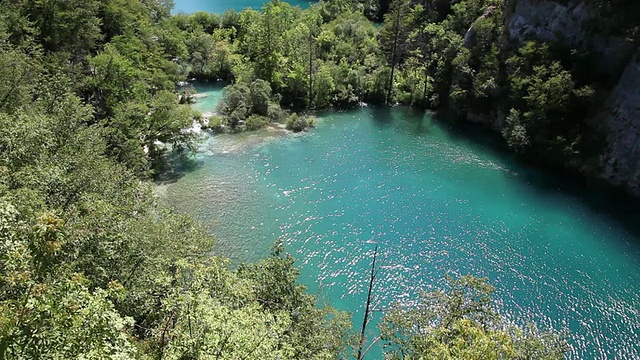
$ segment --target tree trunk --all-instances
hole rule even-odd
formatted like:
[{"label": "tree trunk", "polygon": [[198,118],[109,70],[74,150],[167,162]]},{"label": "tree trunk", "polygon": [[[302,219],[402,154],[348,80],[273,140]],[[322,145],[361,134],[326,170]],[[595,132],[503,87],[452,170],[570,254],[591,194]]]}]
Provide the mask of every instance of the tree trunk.
[{"label": "tree trunk", "polygon": [[393,88],[394,75],[397,61],[397,51],[399,38],[400,26],[400,6],[398,6],[395,11],[394,30],[394,39],[392,51],[391,66],[391,72],[388,87],[386,99],[387,104],[391,100],[391,96]]},{"label": "tree trunk", "polygon": [[362,360],[363,354],[362,349],[364,344],[365,334],[366,328],[368,323],[368,319],[370,312],[371,299],[372,291],[376,274],[375,267],[377,255],[378,245],[376,245],[374,252],[373,260],[371,267],[370,280],[368,289],[368,293],[366,302],[365,309],[361,331],[359,344],[357,358],[358,360]]},{"label": "tree trunk", "polygon": [[312,88],[313,80],[313,37],[310,29],[309,36],[309,79],[308,98],[309,96],[308,104],[308,108],[312,108],[313,96],[313,92]]}]

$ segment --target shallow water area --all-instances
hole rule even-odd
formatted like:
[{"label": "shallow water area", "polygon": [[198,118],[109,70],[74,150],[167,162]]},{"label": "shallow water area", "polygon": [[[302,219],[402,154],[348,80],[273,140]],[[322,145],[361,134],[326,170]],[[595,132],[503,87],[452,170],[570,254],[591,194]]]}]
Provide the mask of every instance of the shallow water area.
[{"label": "shallow water area", "polygon": [[212,114],[216,111],[216,107],[222,95],[222,90],[227,84],[220,81],[213,81],[211,82],[196,82],[192,84],[196,90],[196,94],[194,96],[195,103],[192,104],[192,108],[206,115]]},{"label": "shallow water area", "polygon": [[[419,291],[441,287],[444,274],[488,276],[497,289],[496,296],[504,314],[519,325],[531,320],[543,327],[568,327],[571,332],[572,359],[636,359],[640,357],[640,238],[640,229],[632,220],[639,212],[611,199],[599,200],[603,206],[595,206],[571,183],[521,165],[478,128],[453,129],[424,113],[401,108],[370,108],[323,114],[316,130],[294,136],[271,130],[254,133],[210,137],[195,161],[198,165],[164,188],[164,200],[178,211],[193,215],[219,240],[214,251],[231,257],[235,262],[256,260],[265,256],[274,240],[280,237],[298,260],[304,284],[334,306],[354,313],[354,323],[360,322],[373,243],[378,242],[386,260],[374,293],[383,306],[396,301],[413,302]],[[380,359],[382,350],[375,348],[368,358]]]}]

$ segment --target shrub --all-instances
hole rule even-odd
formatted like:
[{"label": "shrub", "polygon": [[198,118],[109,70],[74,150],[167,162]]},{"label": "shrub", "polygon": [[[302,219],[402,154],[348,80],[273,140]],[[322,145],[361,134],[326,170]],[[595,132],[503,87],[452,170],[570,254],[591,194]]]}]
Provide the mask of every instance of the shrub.
[{"label": "shrub", "polygon": [[315,124],[315,117],[311,117],[299,116],[296,112],[287,117],[286,122],[286,128],[295,132],[305,131],[308,127],[313,127]]},{"label": "shrub", "polygon": [[208,120],[208,124],[205,126],[203,126],[203,129],[208,129],[214,132],[221,132],[223,129],[225,121],[223,116],[217,115],[212,115]]},{"label": "shrub", "polygon": [[253,114],[245,121],[246,130],[250,131],[254,131],[262,128],[267,125],[270,121],[267,117],[255,114]]},{"label": "shrub", "polygon": [[275,102],[270,102],[268,106],[268,115],[267,115],[271,121],[276,121],[280,120],[285,117],[285,113],[281,108],[279,104]]}]

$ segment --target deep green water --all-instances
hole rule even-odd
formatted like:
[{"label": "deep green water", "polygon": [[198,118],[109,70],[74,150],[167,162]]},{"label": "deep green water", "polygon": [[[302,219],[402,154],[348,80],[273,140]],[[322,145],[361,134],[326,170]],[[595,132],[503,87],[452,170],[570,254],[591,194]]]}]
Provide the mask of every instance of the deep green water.
[{"label": "deep green water", "polygon": [[[354,322],[360,322],[373,241],[378,242],[387,257],[375,294],[384,305],[395,301],[412,302],[420,290],[429,290],[442,285],[444,274],[471,274],[490,277],[503,314],[520,325],[532,320],[543,327],[570,328],[573,359],[640,359],[640,225],[633,222],[640,214],[622,199],[615,200],[598,193],[588,196],[579,185],[518,164],[507,151],[503,151],[494,137],[475,128],[453,129],[426,114],[403,108],[383,108],[331,113],[320,117],[318,128],[304,135],[286,135],[273,129],[251,134],[210,136],[192,165],[184,168],[184,176],[174,183],[159,187],[162,198],[178,211],[194,215],[219,239],[214,251],[231,257],[235,261],[251,261],[264,257],[275,238],[282,238],[297,259],[302,272],[301,281],[337,308],[354,312]],[[379,348],[369,358],[381,358]]]},{"label": "deep green water", "polygon": [[[234,9],[238,11],[242,10],[246,8],[260,9],[268,0],[175,0],[174,12],[193,13],[199,11],[204,11],[214,13],[222,13],[229,9]],[[286,1],[292,5],[306,8],[311,4],[315,2],[314,0],[288,0]]]}]

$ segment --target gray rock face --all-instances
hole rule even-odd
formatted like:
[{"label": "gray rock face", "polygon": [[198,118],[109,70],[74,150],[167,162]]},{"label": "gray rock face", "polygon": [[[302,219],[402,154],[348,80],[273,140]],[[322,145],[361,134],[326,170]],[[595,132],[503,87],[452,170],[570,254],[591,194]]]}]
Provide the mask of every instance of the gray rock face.
[{"label": "gray rock face", "polygon": [[619,37],[603,35],[593,32],[593,24],[597,22],[598,10],[589,6],[588,2],[584,0],[570,0],[566,1],[552,0],[511,0],[511,11],[507,13],[505,20],[507,35],[510,41],[520,44],[528,40],[537,39],[549,42],[555,42],[560,41],[573,48],[585,49],[592,53],[596,61],[597,70],[603,73],[611,74],[620,71],[633,47],[630,43]]},{"label": "gray rock face", "polygon": [[593,25],[597,18],[597,9],[591,8],[587,0],[510,0],[505,16],[505,22],[507,41],[518,45],[533,39],[551,42],[562,41],[568,46],[590,52],[596,60],[594,71],[607,74],[614,79],[623,71],[618,82],[610,93],[602,109],[595,111],[596,115],[588,121],[597,131],[601,131],[606,139],[607,145],[599,158],[600,171],[598,175],[613,185],[620,186],[640,196],[640,65],[637,55],[629,62],[630,55],[636,51],[632,43],[622,38],[595,32]]},{"label": "gray rock face", "polygon": [[597,120],[603,124],[607,135],[607,147],[600,159],[602,171],[602,177],[614,185],[622,186],[640,196],[640,64],[635,56],[629,63],[625,69],[618,84],[611,93],[605,110],[597,116]]},{"label": "gray rock face", "polygon": [[529,39],[534,38],[551,42],[560,40],[562,38],[572,45],[576,45],[584,41],[585,36],[584,29],[584,23],[590,19],[590,13],[587,8],[585,1],[570,1],[566,3],[562,3],[546,0],[517,0],[512,14],[507,19],[507,30],[510,38],[517,40],[521,43]]}]

